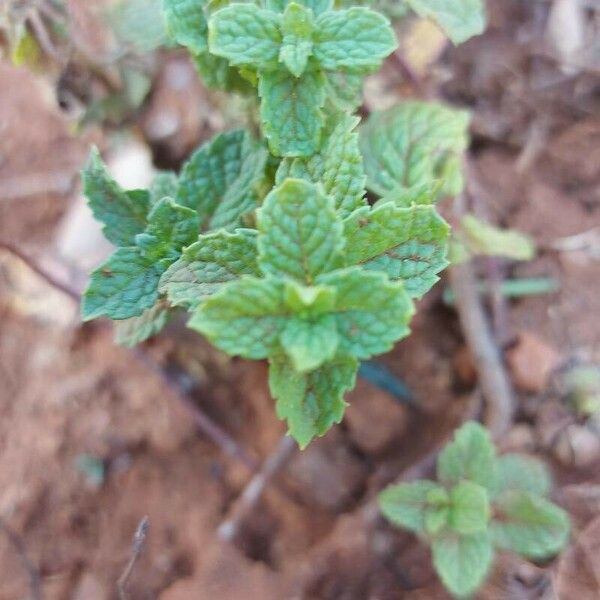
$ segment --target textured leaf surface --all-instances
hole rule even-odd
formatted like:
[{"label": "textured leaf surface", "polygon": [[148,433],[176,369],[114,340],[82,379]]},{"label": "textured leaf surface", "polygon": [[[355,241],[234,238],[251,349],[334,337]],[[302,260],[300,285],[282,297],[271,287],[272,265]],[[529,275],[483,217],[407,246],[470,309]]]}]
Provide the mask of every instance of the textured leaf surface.
[{"label": "textured leaf surface", "polygon": [[397,45],[394,33],[387,19],[380,14],[363,7],[354,7],[346,10],[332,11],[325,12],[317,19],[314,38],[314,56],[324,70],[362,69],[371,70],[377,67],[386,56],[393,52]]},{"label": "textured leaf surface", "polygon": [[454,194],[460,191],[460,165],[453,163],[457,172],[448,172],[447,163],[466,149],[468,141],[467,130],[469,122],[468,112],[448,108],[440,104],[421,102],[407,102],[383,112],[372,113],[367,122],[362,128],[360,141],[367,174],[367,186],[375,193],[383,195],[397,187],[410,188],[416,185],[427,185],[444,176],[442,189],[445,193]]},{"label": "textured leaf surface", "polygon": [[165,197],[176,198],[178,187],[178,178],[175,173],[168,171],[164,171],[158,173],[153,180],[149,190],[151,207],[153,206]]},{"label": "textured leaf surface", "polygon": [[474,36],[481,34],[486,28],[486,16],[484,0],[406,0],[416,13],[423,17],[429,17],[435,20],[442,28],[454,44],[459,44]]},{"label": "textured leaf surface", "polygon": [[277,345],[279,336],[289,312],[283,301],[283,282],[272,279],[259,279],[247,276],[229,284],[220,291],[207,299],[197,310],[190,321],[189,326],[201,332],[219,348],[229,354],[254,359],[267,358]]},{"label": "textured leaf surface", "polygon": [[336,288],[336,302],[334,310],[336,315],[340,339],[338,348],[340,353],[351,355],[359,359],[366,359],[373,355],[382,353],[391,349],[394,342],[409,334],[408,324],[414,312],[413,305],[400,282],[390,282],[384,274],[364,271],[356,266],[322,275],[318,282]]},{"label": "textured leaf surface", "polygon": [[258,215],[259,229],[259,262],[262,270],[266,273],[278,276],[287,276],[311,285],[318,275],[329,271],[339,263],[341,250],[343,246],[342,225],[334,210],[332,200],[321,193],[315,185],[299,179],[286,179],[282,185],[274,189],[267,197]]},{"label": "textured leaf surface", "polygon": [[199,219],[196,211],[177,204],[170,198],[162,198],[152,209],[148,217],[148,225],[144,233],[137,235],[135,241],[149,259],[156,260],[169,258],[175,260],[180,254],[182,247],[189,245],[197,239],[199,227]]},{"label": "textured leaf surface", "polygon": [[450,491],[450,503],[449,524],[452,529],[461,534],[471,534],[484,531],[487,527],[490,516],[490,505],[487,490],[481,486],[470,481],[462,481]]},{"label": "textured leaf surface", "polygon": [[120,248],[101,266],[92,273],[88,287],[84,293],[82,305],[82,315],[84,320],[89,320],[102,316],[106,316],[116,320],[125,319],[141,315],[145,310],[153,306],[158,298],[158,282],[164,267],[160,262],[155,262],[143,256],[138,248],[129,248]]},{"label": "textured leaf surface", "polygon": [[196,54],[191,56],[197,70],[203,82],[208,88],[244,94],[255,91],[249,82],[242,78],[237,67],[231,67],[226,59],[220,56],[213,55],[207,52]]},{"label": "textured leaf surface", "polygon": [[367,269],[385,272],[392,280],[403,279],[406,290],[411,297],[420,297],[432,287],[440,278],[436,275],[447,266],[447,241],[449,233],[449,227],[432,206],[413,206],[409,208],[398,207],[390,202],[372,209],[365,207],[356,211],[344,221],[344,230],[347,241],[346,259],[349,264],[363,264]]},{"label": "textured leaf surface", "polygon": [[540,559],[549,557],[559,552],[568,541],[569,531],[569,521],[568,516],[564,510],[547,500],[531,493],[514,491],[502,494],[495,500],[495,518],[491,525],[491,531],[495,545],[502,549],[513,551],[527,557]]},{"label": "textured leaf surface", "polygon": [[187,48],[193,53],[205,52],[208,48],[207,36],[208,30],[203,8],[204,0],[163,0],[163,8],[169,32],[172,38],[179,44]]},{"label": "textured leaf surface", "polygon": [[464,479],[477,483],[490,491],[494,491],[497,480],[497,473],[495,449],[488,431],[482,426],[475,422],[468,422],[456,431],[454,438],[442,451],[439,456],[437,466],[438,479],[445,484],[455,485]]},{"label": "textured leaf surface", "polygon": [[325,82],[323,74],[319,71],[307,70],[298,79],[283,67],[277,70],[260,74],[258,91],[261,98],[261,118],[264,133],[268,140],[271,151],[278,156],[309,156],[319,149],[323,119],[322,108],[325,101]]},{"label": "textured leaf surface", "polygon": [[428,495],[432,490],[444,490],[433,481],[421,480],[416,482],[404,483],[389,487],[380,494],[378,500],[379,506],[384,516],[396,525],[417,533],[423,532],[425,528],[425,519],[426,511],[429,506]]},{"label": "textured leaf surface", "polygon": [[339,423],[342,419],[346,404],[342,396],[354,386],[358,364],[355,360],[347,358],[338,358],[309,373],[297,373],[287,360],[282,358],[271,361],[269,373],[269,383],[272,394],[276,400],[276,408],[279,418],[287,420],[289,433],[303,449],[315,437],[325,434],[334,423]]},{"label": "textured leaf surface", "polygon": [[214,229],[220,227],[231,229],[242,225],[242,216],[256,208],[258,197],[258,188],[263,179],[267,157],[266,150],[244,130],[235,130],[217,136],[194,153],[182,169],[177,197],[178,203],[197,210],[200,216],[202,228]]},{"label": "textured leaf surface", "polygon": [[238,3],[215,12],[209,20],[209,45],[211,53],[228,59],[232,65],[251,66],[259,69],[266,68],[273,68],[277,63],[282,38],[280,29],[281,17],[274,12],[262,9],[253,4],[245,4]]},{"label": "textured leaf surface", "polygon": [[312,11],[295,2],[291,2],[287,7],[283,15],[282,26],[283,40],[279,56],[280,59],[294,76],[299,77],[304,71],[307,65],[308,59],[312,53],[313,44],[312,39],[313,27],[314,25],[313,20]]},{"label": "textured leaf surface", "polygon": [[484,581],[491,565],[493,556],[493,549],[487,532],[469,535],[445,534],[433,540],[432,545],[433,564],[435,569],[446,588],[453,594],[459,597],[467,597],[477,590]]},{"label": "textured leaf surface", "polygon": [[[314,13],[316,15],[331,9],[333,3],[332,0],[295,0],[296,3],[311,9]],[[286,7],[290,4],[290,0],[266,0],[266,6],[267,8],[274,11],[283,13]]]},{"label": "textured leaf surface", "polygon": [[530,492],[544,497],[550,493],[552,484],[549,472],[545,465],[539,460],[535,458],[518,454],[509,453],[501,456],[497,460],[498,477],[497,481],[496,494],[506,491],[519,491]]},{"label": "textured leaf surface", "polygon": [[234,233],[221,231],[201,236],[198,241],[185,249],[182,255],[161,277],[159,291],[166,294],[171,304],[191,308],[195,308],[204,299],[220,290],[227,283],[237,279],[243,275],[259,275],[257,260],[256,233],[251,230],[239,230]]},{"label": "textured leaf surface", "polygon": [[147,193],[129,193],[123,190],[108,173],[98,151],[93,149],[87,164],[82,173],[84,193],[95,218],[104,224],[103,231],[105,236],[109,241],[118,246],[132,246],[135,235],[145,230],[146,222],[146,216],[149,209],[149,197]]},{"label": "textured leaf surface", "polygon": [[344,71],[328,71],[325,73],[327,97],[335,109],[346,112],[354,112],[362,103],[363,74]]},{"label": "textured leaf surface", "polygon": [[338,343],[337,325],[335,317],[330,314],[313,316],[298,316],[289,318],[281,334],[281,342],[296,371],[304,372],[313,370],[334,357]]},{"label": "textured leaf surface", "polygon": [[116,321],[114,325],[115,340],[118,344],[129,347],[132,347],[146,340],[161,331],[170,318],[171,312],[164,303],[159,302],[152,307],[148,309],[140,316],[120,321]]},{"label": "textured leaf surface", "polygon": [[336,210],[342,218],[348,215],[357,208],[367,204],[364,198],[366,178],[358,145],[358,134],[354,130],[359,120],[352,116],[343,116],[333,129],[320,153],[308,158],[282,159],[275,178],[279,184],[286,177],[302,178],[322,185],[325,193],[333,198]]}]

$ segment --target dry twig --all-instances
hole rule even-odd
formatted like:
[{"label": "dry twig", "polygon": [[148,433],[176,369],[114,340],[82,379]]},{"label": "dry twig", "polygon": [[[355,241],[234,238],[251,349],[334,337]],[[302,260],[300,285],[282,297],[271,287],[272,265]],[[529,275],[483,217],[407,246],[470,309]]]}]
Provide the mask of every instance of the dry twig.
[{"label": "dry twig", "polygon": [[281,439],[275,451],[265,461],[260,471],[254,475],[230,510],[227,517],[218,528],[217,534],[220,539],[227,542],[232,542],[237,536],[243,522],[254,509],[261,497],[266,487],[291,458],[297,448],[296,442],[286,434]]},{"label": "dry twig", "polygon": [[146,515],[139,523],[133,538],[130,558],[123,572],[117,582],[117,586],[120,600],[128,600],[129,596],[126,590],[127,584],[130,578],[134,568],[142,552],[149,528],[149,519]]}]

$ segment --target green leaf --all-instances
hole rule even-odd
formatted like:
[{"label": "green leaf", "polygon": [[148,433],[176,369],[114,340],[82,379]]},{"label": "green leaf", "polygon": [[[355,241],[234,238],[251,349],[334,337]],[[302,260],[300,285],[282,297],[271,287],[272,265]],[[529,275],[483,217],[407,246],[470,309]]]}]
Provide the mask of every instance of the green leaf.
[{"label": "green leaf", "polygon": [[460,238],[470,252],[476,255],[499,256],[515,260],[528,261],[535,257],[535,244],[531,238],[515,230],[497,228],[490,224],[480,220],[472,215],[465,215],[461,221]]},{"label": "green leaf", "polygon": [[168,171],[163,171],[158,173],[157,173],[153,180],[149,190],[151,207],[153,206],[166,197],[176,198],[178,187],[178,178],[175,173]]},{"label": "green leaf", "polygon": [[445,587],[454,595],[458,597],[467,597],[476,591],[484,581],[487,575],[493,559],[493,549],[487,532],[477,533],[478,534],[463,535],[448,533],[434,539],[432,543],[432,554],[434,567]]},{"label": "green leaf", "polygon": [[140,315],[147,309],[153,306],[158,299],[158,283],[161,273],[165,267],[161,262],[156,262],[144,256],[138,248],[127,247],[118,249],[107,261],[92,273],[88,287],[83,295],[82,310],[82,317],[86,321],[102,316],[106,316],[116,320],[126,319]]},{"label": "green leaf", "polygon": [[397,43],[388,19],[380,14],[363,7],[354,7],[346,10],[332,11],[325,12],[316,20],[313,55],[323,69],[332,71],[352,69],[359,69],[369,71],[377,68],[383,59],[396,49]]},{"label": "green leaf", "polygon": [[418,184],[409,188],[397,187],[387,193],[374,204],[375,207],[391,202],[397,206],[407,208],[416,205],[434,205],[438,199],[442,181],[439,180],[424,184]]},{"label": "green leaf", "polygon": [[430,505],[428,496],[432,490],[446,491],[435,482],[426,480],[418,481],[391,486],[379,494],[378,503],[382,514],[395,525],[417,533],[425,532],[425,524],[426,512]]},{"label": "green leaf", "polygon": [[521,491],[530,492],[542,496],[549,495],[552,484],[549,472],[545,465],[539,460],[532,457],[519,454],[508,453],[498,457],[497,462],[498,475],[497,484],[495,491],[496,495],[505,491]]},{"label": "green leaf", "polygon": [[161,277],[159,291],[167,296],[171,304],[192,309],[197,307],[200,302],[222,289],[224,285],[245,275],[260,275],[257,262],[256,231],[241,229],[233,233],[222,231],[200,236],[198,241],[185,249],[182,255]]},{"label": "green leaf", "polygon": [[135,239],[136,245],[141,248],[144,254],[151,260],[167,259],[176,260],[180,254],[182,248],[194,242],[198,238],[199,224],[199,219],[196,211],[177,204],[170,198],[162,198],[152,209],[148,217],[148,225],[144,233],[137,235]]},{"label": "green leaf", "polygon": [[116,321],[114,325],[115,339],[116,343],[128,347],[132,347],[157,334],[167,323],[171,315],[171,312],[165,303],[159,302],[152,307],[146,310],[142,315],[121,321]]},{"label": "green leaf", "polygon": [[[420,185],[430,185],[443,177],[441,192],[455,195],[462,185],[457,186],[457,177],[460,184],[460,166],[451,160],[461,156],[468,144],[468,133],[469,115],[466,111],[451,109],[435,103],[417,102],[407,102],[382,112],[372,113],[365,125],[361,129],[360,145],[364,160],[368,187],[374,192],[382,196],[396,188],[409,188]],[[449,172],[447,166],[449,160],[458,173]]]},{"label": "green leaf", "polygon": [[264,147],[244,130],[235,130],[217,136],[197,150],[183,167],[180,177],[177,199],[179,204],[196,209],[200,216],[202,229],[215,229],[220,227],[231,229],[242,226],[244,216],[257,207],[260,186],[263,180],[268,155]]},{"label": "green leaf", "polygon": [[261,279],[245,276],[240,279],[227,284],[223,289],[211,296],[197,309],[188,325],[204,334],[213,344],[228,354],[241,356],[252,359],[260,359],[268,357],[278,345],[279,336],[290,312],[284,302],[284,285],[282,281],[273,279]]},{"label": "green leaf", "polygon": [[320,276],[317,283],[331,286],[336,289],[336,301],[334,309],[337,321],[339,338],[338,352],[362,359],[390,350],[396,341],[409,334],[408,324],[414,312],[414,307],[400,282],[392,282],[382,273],[364,271],[356,266]]},{"label": "green leaf", "polygon": [[163,9],[167,24],[167,28],[172,38],[179,44],[187,48],[193,53],[198,53],[208,51],[208,42],[207,40],[208,30],[203,8],[203,0],[163,0]]},{"label": "green leaf", "polygon": [[254,88],[250,83],[241,77],[240,72],[238,68],[229,66],[229,62],[225,58],[205,52],[191,56],[194,64],[204,84],[211,89],[223,90],[229,92],[237,92],[243,94],[254,93]]},{"label": "green leaf", "polygon": [[425,515],[425,530],[429,536],[434,537],[447,527],[450,511],[449,506],[443,506],[439,507],[431,507],[426,510]]},{"label": "green leaf", "polygon": [[82,173],[83,189],[95,218],[104,224],[103,231],[105,236],[109,241],[118,246],[126,246],[133,245],[135,235],[143,231],[146,226],[146,218],[149,208],[149,197],[147,193],[139,191],[127,192],[122,189],[108,173],[97,149],[94,148]]},{"label": "green leaf", "polygon": [[342,235],[342,225],[334,210],[332,199],[323,195],[315,185],[299,179],[286,179],[282,185],[274,189],[267,197],[258,213],[259,246],[259,264],[264,273],[279,276],[288,276],[309,285],[313,283],[318,275],[329,271],[339,265],[340,255],[344,242]]},{"label": "green leaf", "polygon": [[281,17],[272,11],[262,9],[253,4],[243,4],[238,3],[217,11],[212,15],[209,21],[209,47],[211,53],[226,58],[232,65],[253,67],[258,69],[271,68],[276,66],[282,39],[280,28],[281,22]]},{"label": "green leaf", "polygon": [[354,130],[359,121],[357,117],[345,115],[339,121],[333,129],[320,153],[308,158],[283,159],[276,174],[276,182],[280,183],[287,177],[302,178],[312,182],[321,184],[326,194],[332,197],[335,203],[335,209],[342,218],[348,215],[357,208],[367,204],[364,198],[366,177],[362,163],[362,158],[358,145],[358,135]]},{"label": "green leaf", "polygon": [[335,110],[346,112],[353,112],[361,105],[362,101],[363,75],[349,71],[326,71],[325,73],[327,98]]},{"label": "green leaf", "polygon": [[342,419],[346,404],[343,399],[344,393],[354,387],[358,363],[350,358],[336,358],[312,372],[298,373],[285,358],[281,357],[272,360],[270,364],[269,381],[271,392],[276,400],[276,408],[279,418],[287,420],[289,433],[298,443],[301,448],[305,448],[314,437],[324,435],[334,423],[339,423]]},{"label": "green leaf", "polygon": [[458,533],[463,534],[472,534],[486,530],[490,517],[490,505],[487,490],[478,484],[466,480],[458,483],[450,492],[450,503],[449,524],[452,529]]},{"label": "green leaf", "polygon": [[449,485],[456,485],[462,480],[467,480],[479,484],[491,492],[495,489],[497,478],[497,470],[495,448],[488,431],[478,423],[470,421],[466,423],[455,432],[454,439],[443,449],[438,458],[437,467],[437,475],[440,482]]},{"label": "green leaf", "polygon": [[322,110],[325,100],[325,81],[322,72],[307,70],[298,79],[285,69],[281,68],[275,71],[260,73],[258,90],[261,100],[261,118],[264,135],[268,140],[271,151],[277,156],[310,156],[318,150],[320,144],[321,132],[324,120]]},{"label": "green leaf", "polygon": [[366,207],[358,209],[344,221],[344,231],[347,242],[346,259],[348,264],[362,264],[366,269],[385,272],[391,280],[402,279],[407,293],[412,297],[420,297],[432,287],[440,278],[436,275],[447,266],[447,241],[449,233],[449,227],[432,206],[413,206],[409,208],[400,208],[389,202],[372,209]]},{"label": "green leaf", "polygon": [[[326,11],[331,10],[332,6],[332,0],[295,0],[297,4],[301,5],[313,11],[316,16]],[[291,3],[290,0],[266,0],[266,8],[275,12],[283,13],[288,5]]]},{"label": "green leaf", "polygon": [[484,0],[405,0],[419,16],[431,18],[437,22],[456,46],[457,45],[476,35],[482,34],[486,26],[486,14]]},{"label": "green leaf", "polygon": [[537,559],[547,558],[556,554],[564,547],[568,540],[569,534],[569,519],[566,512],[551,502],[534,494],[516,491],[502,493],[495,501],[495,518],[490,525],[494,544],[501,549],[513,551],[526,557]]},{"label": "green leaf", "polygon": [[314,24],[312,11],[295,2],[290,2],[286,8],[283,15],[282,24],[283,42],[280,51],[279,58],[294,76],[299,77],[305,71],[309,57],[311,56],[313,47],[312,36]]},{"label": "green leaf", "polygon": [[295,370],[301,372],[311,371],[319,367],[325,362],[332,359],[335,355],[338,343],[337,323],[335,317],[330,314],[311,316],[298,316],[290,318],[287,322],[281,334],[281,342],[284,349],[291,360]]}]

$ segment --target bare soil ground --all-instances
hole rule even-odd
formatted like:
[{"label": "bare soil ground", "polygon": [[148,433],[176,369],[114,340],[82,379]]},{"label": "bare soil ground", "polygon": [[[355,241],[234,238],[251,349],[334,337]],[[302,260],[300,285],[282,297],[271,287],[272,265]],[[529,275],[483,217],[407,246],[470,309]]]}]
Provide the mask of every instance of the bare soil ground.
[{"label": "bare soil ground", "polygon": [[[170,389],[128,351],[115,346],[107,327],[79,324],[74,304],[6,252],[0,255],[0,522],[11,529],[40,573],[45,600],[113,600],[118,598],[116,582],[129,558],[132,535],[144,514],[150,518],[150,532],[128,585],[131,600],[241,599],[378,600],[447,598],[430,569],[426,551],[415,539],[380,522],[367,524],[360,509],[371,495],[438,444],[468,410],[477,379],[453,309],[441,301],[445,280],[425,299],[413,325],[414,333],[381,361],[413,391],[415,407],[409,407],[363,380],[349,398],[351,406],[342,425],[295,457],[267,491],[233,546],[219,542],[214,533],[252,474],[200,435]],[[536,2],[492,1],[489,32],[458,49],[444,51],[426,85],[436,88],[443,97],[474,111],[472,165],[480,211],[495,222],[530,234],[538,246],[538,257],[529,263],[500,265],[506,277],[554,277],[558,291],[506,303],[506,319],[498,333],[519,398],[517,422],[503,441],[504,447],[540,454],[554,469],[557,500],[570,509],[574,519],[573,547],[559,561],[536,565],[505,557],[498,558],[493,576],[477,598],[587,600],[600,597],[597,530],[600,525],[600,442],[586,441],[576,458],[566,458],[547,443],[564,419],[560,373],[573,362],[600,362],[600,291],[598,237],[600,222],[600,78],[592,69],[567,76],[543,50],[544,18]],[[57,105],[52,91],[30,74],[2,63],[0,67],[0,238],[51,266],[57,225],[77,193],[77,173],[91,141],[102,143],[105,135],[94,127],[77,136]],[[154,359],[178,373],[198,405],[259,460],[269,456],[285,429],[276,419],[267,389],[265,365],[227,359],[176,323],[145,349]],[[169,65],[184,70],[190,66],[178,53],[167,55],[151,96],[138,117],[139,129],[161,164],[176,164],[223,120],[213,114],[215,101],[192,78],[184,91],[170,88]],[[0,535],[0,600],[28,598],[30,586],[22,558],[7,536]],[[180,116],[180,127],[158,142],[152,136],[165,113]],[[396,95],[410,87],[387,69],[388,87]]]}]

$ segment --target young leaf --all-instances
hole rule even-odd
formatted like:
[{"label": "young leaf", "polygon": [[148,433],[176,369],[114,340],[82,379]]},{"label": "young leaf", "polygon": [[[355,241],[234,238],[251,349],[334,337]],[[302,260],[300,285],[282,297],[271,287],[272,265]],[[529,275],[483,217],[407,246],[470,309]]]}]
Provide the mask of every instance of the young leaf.
[{"label": "young leaf", "polygon": [[390,350],[396,341],[406,336],[410,332],[408,324],[414,312],[414,307],[400,282],[390,282],[383,273],[364,271],[356,266],[319,276],[318,283],[331,286],[336,289],[336,301],[334,309],[337,321],[339,338],[338,352],[362,359]]},{"label": "young leaf", "polygon": [[282,281],[273,279],[261,279],[245,276],[238,280],[231,282],[218,292],[210,297],[197,309],[188,325],[204,334],[215,345],[226,353],[253,359],[260,359],[268,357],[278,345],[278,339],[290,310],[284,305],[284,285]]},{"label": "young leaf", "polygon": [[315,369],[334,357],[338,344],[337,322],[333,314],[298,316],[289,318],[281,334],[281,343],[286,353],[290,358],[295,370],[299,372],[307,372]]},{"label": "young leaf", "polygon": [[153,206],[165,197],[176,198],[178,187],[178,178],[176,174],[170,171],[162,171],[155,176],[149,190],[151,207]]},{"label": "young leaf", "polygon": [[295,2],[290,2],[286,8],[282,20],[282,25],[283,41],[278,59],[283,63],[295,77],[300,77],[306,68],[308,59],[312,53],[313,14],[312,11]]},{"label": "young leaf", "polygon": [[238,3],[215,12],[209,20],[209,47],[212,54],[226,58],[232,65],[253,67],[259,69],[272,68],[276,66],[282,39],[280,28],[281,22],[280,16],[271,11],[262,9],[253,4],[245,4]]},{"label": "young leaf", "polygon": [[[295,0],[297,4],[301,5],[312,10],[316,16],[326,11],[331,10],[333,4],[332,0]],[[288,5],[291,3],[291,0],[266,0],[266,8],[275,12],[283,13]]]},{"label": "young leaf", "polygon": [[314,39],[314,47],[313,51],[315,58],[323,69],[333,71],[351,69],[369,71],[377,68],[383,59],[396,49],[397,45],[394,33],[387,18],[369,9],[362,7],[355,7],[345,10],[329,11],[322,14],[316,21]]},{"label": "young leaf", "polygon": [[509,453],[501,456],[497,459],[497,468],[498,472],[497,485],[496,489],[494,490],[496,495],[506,491],[520,491],[529,492],[541,496],[545,496],[549,494],[551,489],[551,479],[547,468],[541,461],[532,457],[516,454]]},{"label": "young leaf", "polygon": [[333,198],[336,211],[342,218],[348,216],[354,209],[367,205],[364,199],[366,178],[362,163],[362,158],[358,145],[358,135],[354,130],[359,120],[355,117],[348,115],[342,117],[332,130],[321,152],[308,158],[282,159],[276,174],[276,182],[280,183],[287,177],[302,178],[322,185],[325,193]]},{"label": "young leaf", "polygon": [[168,321],[172,313],[164,302],[158,302],[152,307],[143,312],[140,316],[115,322],[114,326],[115,338],[116,343],[128,347],[132,347],[146,340],[161,331]]},{"label": "young leaf", "polygon": [[242,94],[254,93],[254,87],[240,75],[240,70],[235,67],[231,67],[225,58],[206,52],[196,54],[191,57],[196,68],[204,84],[210,89],[223,90],[229,92],[236,92]]},{"label": "young leaf", "polygon": [[261,100],[261,118],[264,134],[268,139],[271,152],[277,156],[310,156],[318,150],[324,118],[321,110],[325,101],[325,83],[323,74],[319,71],[307,69],[298,79],[286,69],[280,67],[278,70],[260,73],[258,90]]},{"label": "young leaf", "polygon": [[241,229],[233,233],[221,231],[201,236],[198,241],[185,249],[182,255],[161,277],[159,291],[167,296],[172,305],[185,307],[195,309],[201,301],[220,290],[227,283],[245,275],[260,275],[257,262],[256,231]]},{"label": "young leaf", "polygon": [[339,423],[342,419],[346,404],[343,399],[343,394],[354,386],[358,364],[353,358],[337,358],[308,373],[298,373],[284,357],[271,360],[269,372],[269,383],[272,395],[277,400],[276,407],[278,417],[287,421],[289,433],[298,443],[301,448],[305,448],[314,437],[324,435],[334,423]]},{"label": "young leaf", "polygon": [[412,297],[420,297],[432,287],[440,278],[436,275],[447,266],[447,241],[449,233],[449,227],[432,206],[413,206],[409,208],[400,208],[389,202],[372,209],[366,207],[358,209],[344,221],[344,231],[347,242],[346,259],[348,264],[361,264],[369,270],[383,271],[393,280],[400,279],[404,281],[406,291]]},{"label": "young leaf", "polygon": [[478,219],[472,215],[465,215],[461,221],[460,238],[470,252],[477,255],[499,256],[515,260],[529,261],[535,256],[535,245],[532,239],[518,231],[501,229]]},{"label": "young leaf", "polygon": [[487,490],[479,485],[470,481],[465,480],[458,483],[450,492],[450,503],[449,524],[452,529],[458,533],[463,534],[472,534],[486,530],[490,516],[490,506]]},{"label": "young leaf", "polygon": [[[448,173],[447,162],[453,157],[460,156],[466,148],[468,141],[467,129],[469,122],[469,114],[465,111],[451,109],[439,104],[420,102],[407,102],[382,112],[372,113],[367,122],[361,129],[360,144],[367,175],[367,186],[374,192],[382,196],[398,187],[409,188],[414,186],[431,184],[445,175],[441,191],[445,193],[456,193],[456,179],[461,173]],[[455,169],[461,169],[454,161]]]},{"label": "young leaf", "polygon": [[420,480],[415,482],[405,483],[389,487],[379,494],[378,501],[379,507],[384,516],[397,526],[407,529],[416,533],[422,533],[425,529],[426,512],[429,506],[428,496],[432,490],[446,491],[434,481]]},{"label": "young leaf", "polygon": [[446,533],[434,539],[432,543],[432,553],[434,567],[446,588],[453,594],[459,597],[467,597],[476,591],[484,581],[491,565],[493,556],[492,545],[487,532],[468,535],[461,535],[454,533]]},{"label": "young leaf", "polygon": [[147,309],[153,306],[158,299],[158,282],[161,274],[165,267],[161,262],[156,262],[144,256],[138,248],[132,247],[118,249],[107,261],[92,273],[88,287],[84,293],[82,305],[82,314],[83,320],[87,321],[103,316],[118,320],[139,316]]},{"label": "young leaf", "polygon": [[491,533],[495,545],[501,549],[513,551],[526,557],[537,559],[543,559],[554,555],[562,549],[567,542],[569,535],[569,519],[564,510],[547,500],[529,492],[510,491],[502,494],[495,501],[495,518],[491,524]]},{"label": "young leaf", "polygon": [[486,17],[484,0],[405,0],[419,16],[431,18],[437,22],[446,33],[453,43],[457,45],[476,35],[482,34],[486,26]]},{"label": "young leaf", "polygon": [[490,491],[494,490],[497,479],[497,470],[495,449],[488,431],[478,423],[470,421],[466,423],[455,432],[454,439],[440,453],[437,464],[437,475],[440,482],[449,485],[455,485],[464,479],[476,483]]},{"label": "young leaf", "polygon": [[163,8],[168,30],[172,38],[179,44],[188,48],[191,53],[198,53],[208,51],[208,44],[207,40],[208,30],[203,8],[204,0],[163,0]]},{"label": "young leaf", "polygon": [[148,225],[145,232],[136,236],[135,243],[150,260],[169,259],[176,260],[182,248],[190,244],[197,239],[199,228],[199,219],[196,211],[177,204],[170,198],[162,198],[152,209],[148,216]]},{"label": "young leaf", "polygon": [[267,196],[258,214],[259,242],[259,263],[264,273],[279,276],[287,276],[311,286],[319,274],[328,272],[339,264],[341,251],[343,247],[342,225],[334,210],[332,200],[322,194],[316,186],[303,180],[288,179]]},{"label": "young leaf", "polygon": [[215,229],[219,227],[233,229],[242,225],[242,216],[256,208],[258,200],[258,188],[263,179],[267,160],[267,153],[264,147],[244,130],[235,130],[217,136],[194,153],[182,169],[176,201],[181,205],[196,209],[200,216],[202,229]]},{"label": "young leaf", "polygon": [[149,208],[149,194],[141,191],[125,192],[108,173],[97,149],[94,148],[82,173],[83,189],[95,218],[102,222],[104,235],[109,241],[118,246],[132,246],[135,235],[145,230],[146,218]]}]

